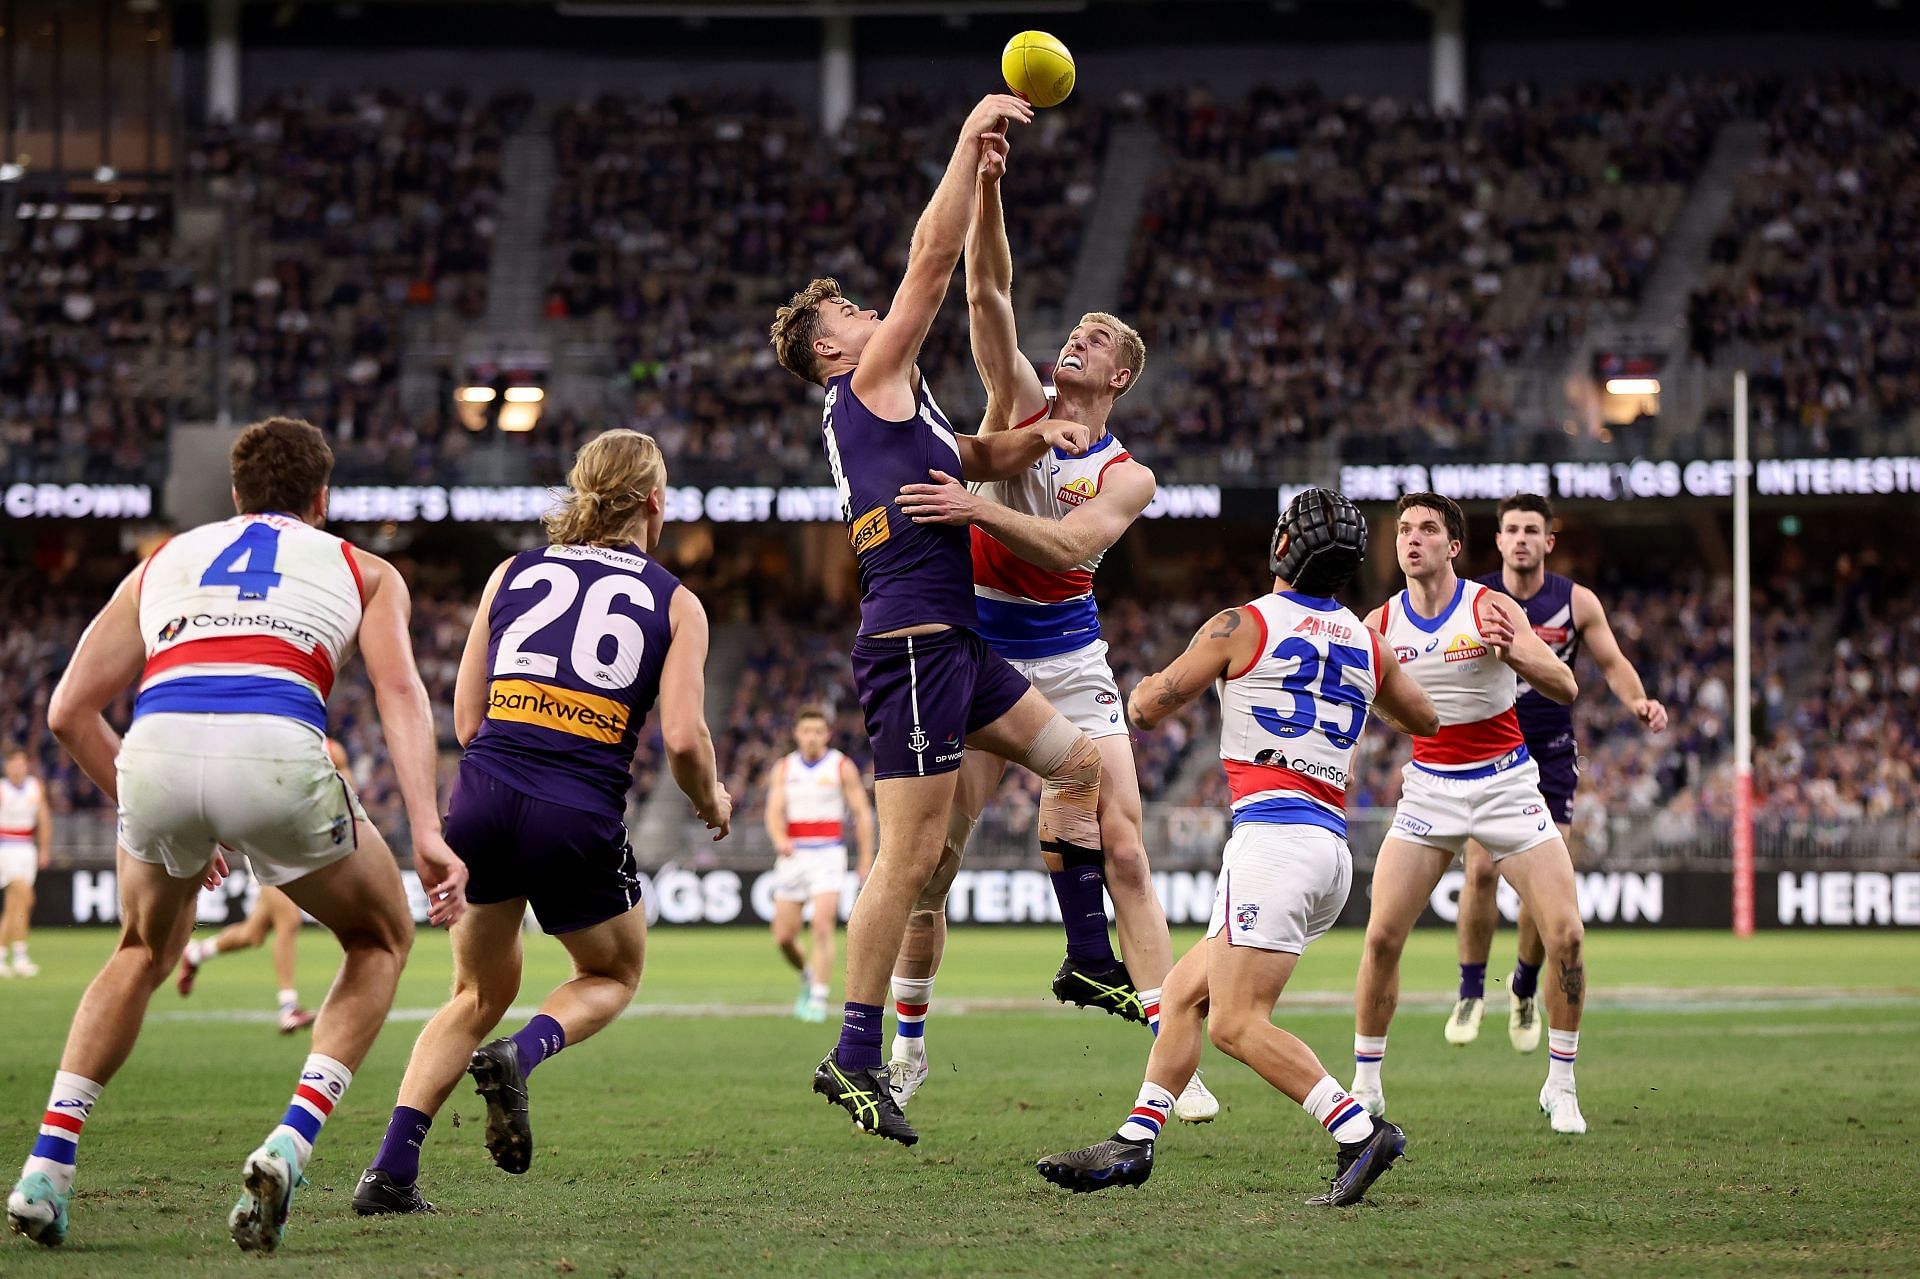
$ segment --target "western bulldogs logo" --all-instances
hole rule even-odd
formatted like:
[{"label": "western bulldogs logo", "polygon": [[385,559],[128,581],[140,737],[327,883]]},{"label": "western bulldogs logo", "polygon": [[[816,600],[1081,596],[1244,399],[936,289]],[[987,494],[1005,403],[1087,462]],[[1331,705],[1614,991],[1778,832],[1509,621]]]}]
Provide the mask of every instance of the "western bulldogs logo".
[{"label": "western bulldogs logo", "polygon": [[329,833],[332,844],[336,846],[343,844],[347,839],[352,828],[353,818],[348,814],[343,814],[334,819],[329,828]]},{"label": "western bulldogs logo", "polygon": [[1241,932],[1250,932],[1255,927],[1259,911],[1258,903],[1243,903],[1236,909],[1236,924]]}]

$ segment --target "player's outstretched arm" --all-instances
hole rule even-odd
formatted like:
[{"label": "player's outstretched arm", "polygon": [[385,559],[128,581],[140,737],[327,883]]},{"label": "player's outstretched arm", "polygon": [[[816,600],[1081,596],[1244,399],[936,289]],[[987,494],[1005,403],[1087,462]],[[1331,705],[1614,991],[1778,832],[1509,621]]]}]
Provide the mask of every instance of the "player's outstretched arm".
[{"label": "player's outstretched arm", "polygon": [[843,755],[840,766],[844,799],[854,826],[858,853],[857,874],[862,885],[866,882],[875,856],[876,842],[873,810],[859,768]]},{"label": "player's outstretched arm", "polygon": [[37,869],[47,870],[51,864],[50,849],[51,831],[50,807],[46,797],[44,783],[38,784],[39,800],[36,810],[35,833],[37,848]]},{"label": "player's outstretched arm", "polygon": [[468,746],[481,727],[486,713],[490,676],[486,663],[490,644],[490,618],[495,599],[511,560],[499,564],[490,576],[476,609],[457,674],[454,698],[455,736],[462,748]]},{"label": "player's outstretched arm", "polygon": [[915,228],[906,271],[888,312],[862,352],[852,379],[853,393],[874,412],[892,420],[903,420],[914,412],[909,375],[945,295],[963,250],[984,134],[993,133],[1003,120],[1032,121],[1032,107],[1012,94],[997,94],[981,99],[965,120],[946,170]]},{"label": "player's outstretched arm", "polygon": [[52,694],[48,708],[48,724],[55,737],[109,800],[117,801],[116,761],[121,739],[104,718],[104,709],[139,677],[145,663],[145,649],[138,622],[138,588],[143,565],[124,578],[109,601],[84,632],[72,658]]},{"label": "player's outstretched arm", "polygon": [[979,526],[1027,562],[1048,570],[1065,571],[1114,545],[1151,501],[1157,486],[1152,470],[1132,460],[1115,467],[1104,475],[1098,495],[1057,520],[1019,512],[974,493],[944,473],[933,472],[935,483],[903,486],[898,499],[900,510],[916,522]]},{"label": "player's outstretched arm", "polygon": [[411,596],[403,577],[389,562],[356,548],[349,548],[367,592],[359,632],[359,645],[409,825],[415,869],[429,904],[428,917],[431,923],[452,925],[464,912],[467,868],[445,843],[437,797],[437,737],[430,700],[416,666],[409,628]]},{"label": "player's outstretched arm", "polygon": [[1573,623],[1601,670],[1611,690],[1651,732],[1663,732],[1667,724],[1667,712],[1661,702],[1648,696],[1641,677],[1622,651],[1598,597],[1588,588],[1575,585],[1572,595]]},{"label": "player's outstretched arm", "polygon": [[1489,590],[1480,596],[1475,606],[1475,619],[1482,635],[1501,660],[1523,678],[1535,690],[1556,703],[1571,704],[1579,692],[1573,672],[1538,636],[1518,605],[1503,593]]},{"label": "player's outstretched arm", "polygon": [[662,741],[675,782],[691,802],[697,815],[714,832],[714,840],[724,839],[730,831],[732,800],[719,779],[712,738],[704,717],[705,684],[704,668],[708,653],[709,627],[704,609],[697,597],[683,585],[676,588],[669,607],[672,637],[662,670],[660,704]]},{"label": "player's outstretched arm", "polygon": [[1432,736],[1440,726],[1436,709],[1427,693],[1401,666],[1391,649],[1373,626],[1369,624],[1379,665],[1374,706],[1375,714],[1398,731],[1415,736]]},{"label": "player's outstretched arm", "polygon": [[1047,410],[1047,399],[1039,376],[1032,363],[1019,350],[1015,313],[1012,300],[1012,261],[1002,206],[1001,183],[1005,168],[1005,150],[983,143],[973,220],[967,235],[965,258],[970,340],[973,356],[989,398],[979,433],[988,434],[1032,421]]},{"label": "player's outstretched arm", "polygon": [[1248,608],[1236,607],[1219,612],[1198,631],[1188,647],[1170,666],[1142,680],[1132,691],[1127,704],[1128,721],[1133,727],[1147,732],[1154,729],[1219,679],[1230,678],[1251,668],[1260,655],[1260,628],[1250,622]]},{"label": "player's outstretched arm", "polygon": [[[1091,431],[1083,424],[1058,420],[1046,420],[1027,430],[1000,432],[983,436],[960,434],[953,436],[962,466],[962,480],[973,482],[1010,479],[1020,475],[1041,458],[1049,448],[1058,448],[1075,456],[1083,455],[1091,441]],[[929,472],[937,480],[943,473]]]},{"label": "player's outstretched arm", "polygon": [[778,857],[786,857],[793,851],[787,831],[784,773],[787,761],[784,756],[770,766],[765,775],[764,784],[767,797],[764,813],[764,825]]}]

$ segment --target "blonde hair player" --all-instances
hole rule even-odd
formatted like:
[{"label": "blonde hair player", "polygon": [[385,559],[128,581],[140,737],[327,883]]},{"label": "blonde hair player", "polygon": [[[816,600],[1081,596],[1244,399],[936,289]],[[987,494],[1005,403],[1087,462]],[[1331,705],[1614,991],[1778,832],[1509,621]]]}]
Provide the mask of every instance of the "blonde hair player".
[{"label": "blonde hair player", "polygon": [[[966,253],[969,328],[974,357],[989,396],[981,435],[1030,430],[1053,416],[1086,424],[1093,440],[1082,455],[1056,452],[1014,478],[966,486],[942,471],[901,490],[900,509],[918,522],[970,526],[975,601],[982,637],[1097,746],[1101,757],[1100,848],[1042,851],[1066,931],[1066,953],[1050,985],[1056,999],[1108,1011],[1159,1031],[1161,991],[1173,957],[1166,918],[1152,884],[1142,830],[1141,801],[1131,743],[1091,587],[1103,555],[1124,535],[1155,495],[1156,479],[1107,429],[1116,401],[1139,381],[1147,357],[1138,332],[1109,313],[1088,313],[1074,326],[1057,352],[1052,397],[1019,345],[1012,296],[1012,263],[1002,205],[1003,151],[983,153]],[[969,750],[962,764],[940,868],[913,913],[891,985],[898,1019],[889,1072],[896,1099],[904,1106],[929,1074],[924,1025],[946,938],[945,899],[973,829],[1005,772],[1005,759]],[[1208,1122],[1221,1108],[1196,1071],[1176,1110],[1187,1121]],[[1108,934],[1105,901],[1112,894],[1125,963],[1116,958]]]},{"label": "blonde hair player", "polygon": [[[245,856],[257,881],[276,886],[334,933],[345,960],[313,1027],[313,1043],[284,1117],[242,1164],[243,1193],[228,1216],[229,1234],[244,1252],[275,1251],[315,1143],[385,1021],[412,939],[412,921],[397,863],[325,749],[326,694],[356,647],[364,659],[411,830],[414,860],[434,923],[452,923],[465,908],[466,869],[443,840],[435,787],[436,745],[432,710],[411,650],[409,590],[395,567],[323,531],[333,457],[320,431],[306,422],[274,417],[242,430],[230,453],[235,517],[186,531],[160,547],[126,578],[87,629],[48,706],[48,724],[85,773],[119,806],[117,872],[122,926],[118,945],[79,1003],[32,1154],[6,1204],[11,1229],[45,1245],[65,1240],[78,1140],[103,1090],[132,1052],[151,996],[177,964],[192,928],[198,892],[226,876],[225,848]],[[131,684],[138,684],[131,726],[122,740],[102,712]]]},{"label": "blonde hair player", "polygon": [[[1534,632],[1571,668],[1585,644],[1611,690],[1650,733],[1661,733],[1667,725],[1667,709],[1648,695],[1639,674],[1622,651],[1596,594],[1545,567],[1556,542],[1552,504],[1543,495],[1518,493],[1502,501],[1495,511],[1502,568],[1479,579],[1483,585],[1508,593],[1524,611]],[[1476,1039],[1484,1011],[1485,975],[1497,920],[1497,874],[1483,847],[1471,840],[1467,847],[1457,923],[1461,981],[1458,1000],[1444,1027],[1446,1041],[1459,1047]],[[1541,695],[1520,681],[1515,710],[1528,750],[1540,769],[1542,797],[1563,839],[1569,839],[1573,797],[1578,781],[1578,753],[1571,707]],[[1530,912],[1523,907],[1516,922],[1516,966],[1509,983],[1508,1039],[1517,1052],[1534,1052],[1541,1039],[1537,984],[1545,953]]]},{"label": "blonde hair player", "polygon": [[[300,1006],[296,984],[297,947],[303,916],[298,906],[280,889],[257,883],[254,903],[244,919],[221,930],[213,938],[191,941],[183,952],[176,985],[181,997],[192,996],[200,968],[217,956],[260,947],[272,937],[272,962],[277,983],[278,1031],[287,1035],[312,1025],[317,1014]],[[329,737],[325,746],[337,772],[343,777],[351,776],[350,760],[342,744]]]},{"label": "blonde hair player", "polygon": [[[720,783],[703,707],[708,624],[701,602],[652,555],[662,531],[666,472],[656,441],[632,430],[613,430],[584,445],[569,472],[570,496],[547,520],[549,546],[524,551],[497,566],[483,591],[462,656],[454,696],[455,732],[464,749],[448,806],[446,839],[470,866],[469,912],[452,931],[454,991],[415,1042],[382,1145],[352,1196],[360,1216],[432,1212],[417,1186],[422,1148],[432,1121],[465,1073],[486,1105],[485,1144],[497,1167],[510,1174],[527,1173],[533,1157],[528,1080],[540,1063],[602,1030],[629,1006],[642,974],[647,928],[639,875],[624,820],[636,746],[655,701],[672,778],[717,840],[729,834],[732,801]],[[542,929],[559,940],[572,963],[573,977],[548,994],[535,1016],[510,1036],[481,1042],[506,1014],[522,984],[522,924],[529,904]]]},{"label": "blonde hair player", "polygon": [[1550,964],[1547,999],[1551,1064],[1538,1101],[1555,1133],[1584,1134],[1573,1072],[1586,987],[1583,932],[1571,859],[1541,795],[1539,769],[1531,758],[1515,713],[1516,676],[1553,702],[1570,703],[1578,692],[1573,673],[1534,632],[1518,604],[1499,591],[1460,579],[1453,568],[1465,535],[1459,506],[1441,494],[1409,493],[1397,505],[1396,545],[1407,588],[1368,616],[1438,709],[1441,727],[1432,737],[1416,738],[1392,826],[1376,859],[1367,932],[1357,980],[1354,1095],[1376,1116],[1386,1113],[1380,1073],[1399,988],[1399,960],[1409,932],[1453,858],[1477,840],[1529,909],[1539,929]]},{"label": "blonde hair player", "polygon": [[1220,752],[1232,796],[1232,823],[1206,937],[1183,958],[1167,981],[1164,1030],[1156,1041],[1133,1109],[1109,1139],[1038,1161],[1037,1171],[1049,1181],[1078,1192],[1145,1183],[1152,1171],[1157,1140],[1181,1086],[1199,1065],[1204,1022],[1216,1047],[1246,1064],[1318,1122],[1338,1144],[1336,1173],[1327,1191],[1309,1202],[1331,1206],[1354,1204],[1403,1151],[1407,1138],[1395,1125],[1373,1119],[1338,1085],[1306,1043],[1273,1024],[1274,1010],[1304,950],[1334,924],[1346,904],[1353,875],[1343,807],[1353,756],[1370,707],[1413,732],[1433,732],[1438,720],[1428,696],[1385,653],[1382,638],[1334,599],[1365,560],[1366,524],[1354,505],[1338,492],[1314,487],[1298,495],[1283,513],[1270,546],[1271,594],[1215,615],[1169,668],[1142,681],[1128,700],[1129,719],[1149,730],[1210,688],[1218,689],[1221,708]]},{"label": "blonde hair player", "polygon": [[37,873],[50,865],[51,820],[43,782],[31,772],[27,751],[18,747],[7,750],[0,782],[0,890],[5,894],[0,909],[0,978],[37,976],[40,970],[30,957],[28,939]]},{"label": "blonde hair player", "polygon": [[[796,749],[775,761],[766,774],[765,826],[776,853],[773,887],[774,911],[771,928],[776,947],[799,974],[801,986],[794,1008],[795,1018],[820,1024],[826,1020],[840,904],[848,870],[846,831],[851,826],[859,848],[858,879],[864,883],[875,857],[872,808],[858,766],[831,745],[831,728],[824,710],[808,706],[797,713],[792,731]],[[811,907],[811,954],[799,946],[804,914]]]}]

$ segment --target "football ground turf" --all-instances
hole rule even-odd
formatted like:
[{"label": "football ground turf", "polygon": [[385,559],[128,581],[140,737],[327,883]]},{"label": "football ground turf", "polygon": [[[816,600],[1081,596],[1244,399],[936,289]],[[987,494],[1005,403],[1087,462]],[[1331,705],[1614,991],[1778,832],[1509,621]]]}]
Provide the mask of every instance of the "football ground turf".
[{"label": "football ground turf", "polygon": [[[1408,1155],[1355,1210],[1305,1208],[1333,1166],[1333,1144],[1294,1106],[1210,1048],[1204,1066],[1226,1109],[1215,1124],[1169,1130],[1148,1187],[1074,1197],[1039,1180],[1033,1159],[1107,1136],[1131,1105],[1149,1041],[1143,1028],[1039,1002],[1058,955],[1057,932],[956,929],[928,1028],[934,1074],[909,1110],[923,1137],[913,1150],[852,1136],[846,1119],[808,1091],[809,1074],[835,1032],[786,1017],[794,986],[760,930],[657,930],[637,1014],[543,1066],[533,1080],[534,1168],[513,1179],[490,1166],[470,1086],[458,1090],[428,1141],[421,1187],[442,1209],[432,1218],[360,1220],[348,1205],[357,1176],[376,1148],[412,1038],[448,980],[445,937],[422,930],[390,1024],[322,1138],[278,1257],[243,1258],[223,1229],[241,1161],[285,1107],[306,1038],[277,1036],[265,1015],[274,984],[265,952],[220,958],[189,1001],[163,987],[139,1049],[94,1113],[81,1146],[70,1242],[56,1251],[0,1237],[3,1276],[273,1273],[284,1275],[1328,1274],[1914,1274],[1920,1257],[1920,934],[1725,935],[1607,932],[1589,936],[1593,993],[1579,1060],[1585,1138],[1554,1137],[1535,1107],[1546,1055],[1518,1056],[1505,1042],[1503,988],[1495,988],[1479,1043],[1455,1050],[1440,1035],[1454,971],[1450,933],[1416,935],[1385,1074],[1390,1115],[1410,1133]],[[0,1155],[10,1179],[31,1142],[73,1003],[113,940],[107,931],[38,933],[39,978],[0,983]],[[1347,1080],[1358,933],[1343,930],[1311,949],[1278,1016]],[[525,1006],[565,975],[556,944],[529,938]],[[322,933],[303,938],[301,983],[312,998],[338,954]],[[1494,971],[1511,962],[1511,931],[1496,940]]]}]

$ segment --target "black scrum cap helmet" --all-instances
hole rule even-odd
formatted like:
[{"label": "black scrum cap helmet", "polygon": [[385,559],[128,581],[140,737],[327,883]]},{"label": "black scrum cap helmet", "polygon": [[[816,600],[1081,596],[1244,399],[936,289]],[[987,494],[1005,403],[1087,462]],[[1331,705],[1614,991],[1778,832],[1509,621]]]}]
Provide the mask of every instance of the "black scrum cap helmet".
[{"label": "black scrum cap helmet", "polygon": [[[1294,589],[1309,595],[1332,596],[1352,579],[1367,554],[1367,526],[1356,506],[1345,496],[1335,490],[1315,487],[1297,494],[1276,525],[1270,550],[1270,566],[1275,576],[1290,583]],[[1276,553],[1283,534],[1290,540],[1284,557]]]}]

